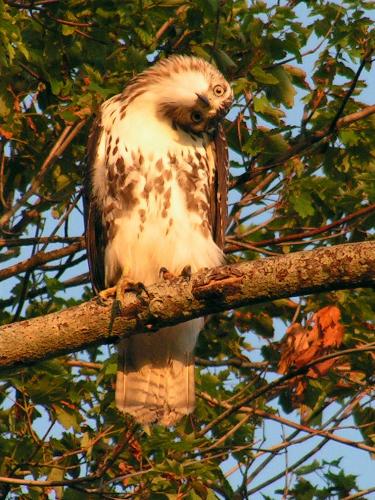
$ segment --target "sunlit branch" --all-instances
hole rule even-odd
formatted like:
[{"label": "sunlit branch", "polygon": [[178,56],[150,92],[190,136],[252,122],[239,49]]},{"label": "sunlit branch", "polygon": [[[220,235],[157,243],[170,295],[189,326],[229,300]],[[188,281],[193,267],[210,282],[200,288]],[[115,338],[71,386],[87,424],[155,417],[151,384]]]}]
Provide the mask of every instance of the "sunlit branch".
[{"label": "sunlit branch", "polygon": [[[176,324],[194,318],[250,304],[330,290],[372,286],[375,282],[375,242],[362,242],[328,247],[306,252],[297,252],[283,256],[247,261],[198,272],[188,279],[182,277],[158,283],[136,292],[124,293],[120,308],[120,314],[113,316],[113,300],[109,300],[104,304],[95,299],[63,311],[0,327],[0,365],[3,370],[32,363],[53,356],[79,350],[95,345],[115,343],[121,338],[147,331],[151,332],[165,326]],[[293,376],[304,373],[303,369],[287,376],[252,394],[255,398]],[[245,404],[247,399],[238,403]]]}]

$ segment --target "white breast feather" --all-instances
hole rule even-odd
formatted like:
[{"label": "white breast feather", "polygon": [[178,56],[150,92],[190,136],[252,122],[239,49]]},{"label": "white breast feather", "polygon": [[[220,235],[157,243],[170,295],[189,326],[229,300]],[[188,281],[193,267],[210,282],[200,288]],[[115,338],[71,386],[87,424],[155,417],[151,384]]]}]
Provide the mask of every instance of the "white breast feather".
[{"label": "white breast feather", "polygon": [[[108,138],[112,134],[112,141],[119,137],[117,156],[122,156],[126,164],[131,163],[133,155],[141,153],[144,159],[142,172],[134,170],[126,175],[126,184],[134,183],[134,196],[140,202],[132,209],[124,212],[115,218],[117,230],[113,239],[109,241],[105,253],[105,267],[106,285],[110,285],[118,264],[131,280],[140,281],[147,285],[158,281],[160,267],[165,267],[174,274],[179,274],[185,265],[191,265],[193,273],[202,267],[213,267],[219,265],[223,259],[222,251],[218,248],[213,239],[202,232],[202,220],[198,213],[187,209],[186,197],[177,180],[178,168],[171,168],[171,178],[165,182],[164,191],[171,188],[170,206],[167,217],[162,216],[163,209],[162,204],[163,197],[152,191],[148,200],[141,196],[147,181],[151,184],[160,173],[156,168],[155,163],[160,157],[165,167],[169,166],[170,155],[175,155],[177,164],[188,170],[190,166],[187,161],[188,156],[198,152],[203,156],[208,156],[202,139],[193,140],[189,135],[179,129],[175,131],[168,121],[157,116],[151,100],[146,100],[144,94],[140,103],[137,98],[129,105],[123,120],[110,113],[119,106],[114,100],[108,101],[103,109],[102,122],[105,130],[98,148],[94,166],[93,189],[99,204],[106,203],[106,179],[105,154]],[[202,185],[209,182],[208,176],[213,174],[212,158],[209,158],[210,172],[200,172]],[[141,221],[140,210],[145,210],[144,221]],[[113,115],[118,118],[113,124]]]}]

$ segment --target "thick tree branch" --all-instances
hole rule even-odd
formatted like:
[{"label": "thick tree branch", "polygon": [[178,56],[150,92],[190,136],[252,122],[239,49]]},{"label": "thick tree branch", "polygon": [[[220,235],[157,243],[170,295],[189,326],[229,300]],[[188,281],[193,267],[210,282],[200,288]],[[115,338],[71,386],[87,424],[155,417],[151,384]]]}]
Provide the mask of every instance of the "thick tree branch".
[{"label": "thick tree branch", "polygon": [[156,284],[138,292],[127,292],[116,318],[112,318],[113,300],[104,305],[96,299],[63,311],[0,327],[0,370],[23,366],[55,356],[84,349],[90,346],[117,342],[121,337],[152,330],[209,314],[235,308],[243,305],[270,301],[281,298],[331,290],[373,286],[375,282],[375,242],[364,242],[322,248],[308,252],[298,252],[284,256],[234,264],[208,270],[203,270],[193,275],[191,279],[181,278]]}]

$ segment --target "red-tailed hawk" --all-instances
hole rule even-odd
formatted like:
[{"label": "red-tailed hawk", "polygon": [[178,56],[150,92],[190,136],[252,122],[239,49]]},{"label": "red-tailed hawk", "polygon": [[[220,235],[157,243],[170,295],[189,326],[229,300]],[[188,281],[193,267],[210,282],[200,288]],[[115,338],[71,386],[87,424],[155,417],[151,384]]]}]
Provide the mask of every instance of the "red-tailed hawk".
[{"label": "red-tailed hawk", "polygon": [[[233,100],[231,87],[218,70],[203,59],[184,56],[173,56],[159,62],[134,78],[122,93],[104,102],[91,131],[88,147],[88,163],[85,186],[85,213],[87,249],[91,279],[96,292],[115,285],[121,278],[150,285],[160,280],[160,269],[164,267],[171,273],[178,275],[187,265],[194,272],[201,268],[219,266],[223,261],[224,232],[226,223],[227,171],[227,148],[220,122]],[[170,425],[195,408],[193,350],[204,321],[201,317],[154,333],[135,335],[119,344],[119,363],[116,386],[116,401],[119,409],[134,416],[138,422]]]}]

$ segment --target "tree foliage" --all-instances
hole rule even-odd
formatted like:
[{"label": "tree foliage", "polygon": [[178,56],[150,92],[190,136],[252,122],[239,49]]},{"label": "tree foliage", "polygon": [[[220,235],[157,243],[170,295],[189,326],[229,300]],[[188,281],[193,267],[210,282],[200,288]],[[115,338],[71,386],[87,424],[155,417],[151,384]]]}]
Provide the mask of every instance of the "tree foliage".
[{"label": "tree foliage", "polygon": [[[231,151],[230,223],[226,243],[227,261],[251,260],[336,244],[371,240],[375,218],[374,164],[375,150],[375,110],[368,87],[374,48],[371,14],[375,2],[362,0],[251,1],[235,0],[129,0],[125,2],[68,0],[0,0],[0,205],[2,293],[0,319],[3,324],[47,314],[91,298],[82,233],[81,178],[88,128],[99,103],[122,90],[131,77],[159,58],[175,53],[192,54],[214,62],[232,82],[236,101],[225,123]],[[115,348],[101,347],[47,361],[3,376],[0,413],[0,482],[3,498],[130,498],[177,499],[251,498],[257,493],[303,499],[348,498],[361,488],[359,479],[341,467],[340,457],[332,461],[323,460],[321,449],[330,442],[341,442],[343,456],[352,447],[374,453],[375,415],[371,390],[374,382],[374,292],[370,289],[354,289],[274,301],[214,316],[201,335],[197,349],[197,410],[174,428],[141,428],[116,412],[114,401]],[[302,451],[299,458],[275,470],[272,463],[298,443]],[[296,369],[304,362],[314,364],[307,374],[288,378],[280,375]],[[269,442],[267,421],[273,421],[282,436],[277,444]],[[336,432],[355,423],[360,435]],[[315,487],[315,474],[321,477],[320,485]]]}]

